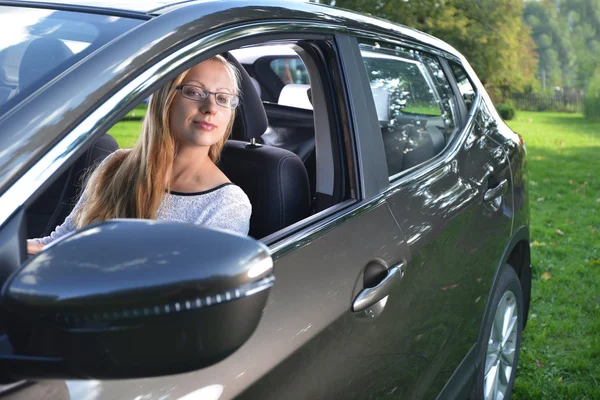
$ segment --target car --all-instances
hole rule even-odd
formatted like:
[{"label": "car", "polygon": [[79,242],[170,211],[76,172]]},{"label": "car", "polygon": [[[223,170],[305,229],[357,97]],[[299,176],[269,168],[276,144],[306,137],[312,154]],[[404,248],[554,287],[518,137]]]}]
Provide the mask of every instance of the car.
[{"label": "car", "polygon": [[[261,0],[185,1],[60,0],[52,1],[0,1],[0,280],[2,284],[0,323],[0,393],[6,399],[184,399],[504,399],[512,392],[531,295],[530,239],[525,142],[502,121],[467,59],[444,41],[401,25],[316,3]],[[81,177],[118,147],[113,128],[152,93],[188,67],[220,53],[240,69],[242,100],[218,167],[248,194],[253,209],[248,236],[197,226],[162,221],[118,219],[87,226],[29,258],[25,239],[48,234],[71,210],[81,190]]]}]

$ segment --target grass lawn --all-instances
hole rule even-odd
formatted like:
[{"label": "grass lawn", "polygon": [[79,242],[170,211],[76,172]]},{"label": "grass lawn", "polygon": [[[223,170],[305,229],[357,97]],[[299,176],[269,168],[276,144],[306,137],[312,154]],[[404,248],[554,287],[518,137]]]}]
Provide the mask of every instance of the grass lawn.
[{"label": "grass lawn", "polygon": [[145,115],[147,110],[147,104],[142,103],[129,112],[123,119],[112,127],[108,132],[111,135],[116,139],[119,146],[119,148],[132,148],[135,144],[141,132],[142,124],[142,119]]},{"label": "grass lawn", "polygon": [[507,123],[524,137],[528,150],[530,193],[533,282],[532,305],[528,327],[525,331],[513,399],[600,399],[600,123],[586,122],[581,115],[550,113],[518,112],[515,120]]}]

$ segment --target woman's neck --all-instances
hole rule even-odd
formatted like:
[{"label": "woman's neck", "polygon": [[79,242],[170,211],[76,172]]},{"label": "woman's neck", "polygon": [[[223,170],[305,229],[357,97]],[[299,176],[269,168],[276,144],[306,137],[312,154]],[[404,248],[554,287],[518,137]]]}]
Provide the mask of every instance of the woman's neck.
[{"label": "woman's neck", "polygon": [[174,191],[187,193],[207,191],[230,181],[208,156],[208,150],[202,151],[198,148],[192,148],[190,149],[179,149],[174,160],[170,176],[170,189]]}]

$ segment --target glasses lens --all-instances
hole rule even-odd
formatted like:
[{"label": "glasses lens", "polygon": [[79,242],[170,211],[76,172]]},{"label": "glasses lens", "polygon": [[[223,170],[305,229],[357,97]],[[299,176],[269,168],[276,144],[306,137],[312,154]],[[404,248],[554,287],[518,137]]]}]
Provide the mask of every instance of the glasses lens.
[{"label": "glasses lens", "polygon": [[231,94],[225,93],[216,93],[215,96],[217,104],[224,107],[230,108],[234,108],[237,106],[237,102],[238,102],[237,96]]},{"label": "glasses lens", "polygon": [[183,85],[182,90],[182,94],[186,97],[193,100],[201,101],[206,99],[208,95],[209,94],[207,90],[196,86],[190,85]]}]

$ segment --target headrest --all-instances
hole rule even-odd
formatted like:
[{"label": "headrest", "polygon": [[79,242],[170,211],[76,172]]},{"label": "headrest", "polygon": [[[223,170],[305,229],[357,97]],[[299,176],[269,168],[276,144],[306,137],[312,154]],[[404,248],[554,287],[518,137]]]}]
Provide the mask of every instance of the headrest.
[{"label": "headrest", "polygon": [[249,142],[253,138],[259,138],[266,130],[268,126],[268,121],[262,101],[255,88],[251,78],[241,64],[228,52],[222,55],[237,68],[240,74],[240,104],[237,110],[232,132],[231,139]]},{"label": "headrest", "polygon": [[375,104],[378,121],[388,123],[390,119],[390,108],[389,89],[384,86],[371,86],[371,88]]},{"label": "headrest", "polygon": [[311,102],[308,95],[308,90],[310,89],[310,85],[306,84],[286,84],[282,89],[279,95],[278,104],[282,105],[311,110],[313,109]]},{"label": "headrest", "polygon": [[73,55],[70,49],[60,40],[53,38],[38,38],[31,41],[24,53],[19,68],[19,89],[22,90],[28,87],[47,74]]}]

